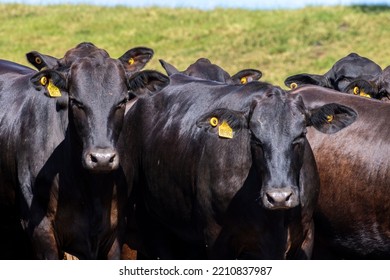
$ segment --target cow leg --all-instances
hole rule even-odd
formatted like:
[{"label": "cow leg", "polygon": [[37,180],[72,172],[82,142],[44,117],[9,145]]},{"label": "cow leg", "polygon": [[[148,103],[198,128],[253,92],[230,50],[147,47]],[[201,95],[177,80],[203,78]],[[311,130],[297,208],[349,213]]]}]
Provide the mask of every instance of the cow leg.
[{"label": "cow leg", "polygon": [[290,226],[288,229],[287,247],[286,254],[286,259],[310,259],[312,255],[313,248],[314,242],[314,222],[312,221],[308,223],[303,227],[301,226]]},{"label": "cow leg", "polygon": [[122,250],[122,246],[119,243],[118,239],[115,239],[107,255],[107,259],[112,260],[116,260],[121,259]]},{"label": "cow leg", "polygon": [[308,227],[306,231],[305,238],[301,246],[302,251],[305,253],[306,257],[307,258],[311,258],[313,250],[314,240],[314,222],[312,221]]},{"label": "cow leg", "polygon": [[32,238],[32,243],[38,259],[60,259],[60,254],[55,236],[54,230],[51,222],[46,217],[33,229]]}]

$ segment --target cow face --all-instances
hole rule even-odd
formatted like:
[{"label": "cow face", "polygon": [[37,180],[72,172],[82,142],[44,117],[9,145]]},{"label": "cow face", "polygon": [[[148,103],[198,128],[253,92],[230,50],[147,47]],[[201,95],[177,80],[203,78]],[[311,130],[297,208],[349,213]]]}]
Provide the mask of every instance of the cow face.
[{"label": "cow face", "polygon": [[[251,144],[252,166],[256,171],[257,177],[261,183],[259,195],[259,200],[266,209],[287,209],[301,205],[301,187],[300,176],[305,160],[311,160],[305,158],[305,150],[310,148],[306,138],[306,130],[309,125],[324,133],[334,133],[354,122],[357,116],[355,111],[347,107],[337,104],[329,104],[307,111],[300,96],[289,94],[279,88],[275,88],[266,94],[254,97],[250,108],[242,112],[233,111],[228,109],[218,109],[206,114],[199,119],[197,123],[200,127],[208,127],[208,131],[217,133],[222,138],[234,138],[236,133],[245,129],[251,136]],[[315,162],[310,162],[306,164],[315,164]]]},{"label": "cow face", "polygon": [[115,146],[121,130],[124,116],[125,105],[128,99],[126,76],[122,66],[115,60],[108,58],[101,63],[97,63],[88,59],[82,60],[78,63],[72,65],[68,78],[69,94],[69,103],[70,115],[73,120],[77,133],[82,143],[83,149],[82,160],[83,166],[87,169],[95,171],[110,171],[116,169],[119,165],[119,160]]},{"label": "cow face", "polygon": [[263,98],[253,101],[251,117],[249,121],[249,128],[252,134],[252,151],[254,158],[254,163],[257,169],[262,174],[263,180],[260,196],[264,207],[271,209],[290,208],[299,205],[299,176],[303,161],[304,150],[306,145],[306,113],[303,106],[303,102],[298,98],[291,98],[283,92],[277,90]]},{"label": "cow face", "polygon": [[[44,70],[33,76],[30,80],[36,88],[43,91],[48,97],[60,97],[67,93],[67,105],[70,123],[74,128],[76,137],[81,145],[82,153],[81,158],[83,167],[94,172],[108,172],[117,169],[119,165],[119,159],[116,149],[116,145],[123,123],[126,103],[129,98],[130,81],[133,77],[128,78],[130,72],[126,70],[126,63],[118,59],[113,59],[105,55],[79,58],[71,64],[68,71]],[[148,79],[143,79],[144,83],[148,83]]]},{"label": "cow face", "polygon": [[305,157],[305,149],[310,149],[306,136],[307,126],[312,126],[325,133],[335,133],[355,121],[357,115],[352,109],[336,104],[329,104],[311,111],[306,109],[300,96],[294,96],[277,89],[264,98],[254,101],[251,116],[249,122],[249,128],[252,134],[252,150],[255,165],[263,178],[260,196],[263,206],[269,209],[276,209],[291,208],[300,204],[300,175]]}]

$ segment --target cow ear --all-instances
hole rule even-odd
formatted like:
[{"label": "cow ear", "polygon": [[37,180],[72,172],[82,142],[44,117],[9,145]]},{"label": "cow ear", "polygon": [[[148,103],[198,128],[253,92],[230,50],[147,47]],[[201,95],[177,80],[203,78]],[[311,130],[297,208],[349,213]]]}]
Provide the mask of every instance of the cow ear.
[{"label": "cow ear", "polygon": [[144,47],[137,47],[129,50],[118,59],[121,61],[125,68],[127,72],[133,73],[138,71],[144,68],[144,67],[150,60],[153,56],[154,55],[154,51],[152,49]]},{"label": "cow ear", "polygon": [[39,70],[43,70],[41,69],[46,68],[52,69],[58,66],[58,59],[54,57],[48,55],[40,54],[40,53],[36,51],[32,51],[28,53],[27,52],[26,57],[29,62],[30,63]]},{"label": "cow ear", "polygon": [[324,76],[323,75],[309,74],[303,73],[305,74],[300,74],[294,75],[289,77],[284,81],[285,85],[291,89],[294,89],[299,86],[304,84],[308,84],[320,86],[325,87],[330,87],[330,85],[328,79]]},{"label": "cow ear", "polygon": [[138,97],[152,94],[160,90],[169,84],[170,80],[167,76],[157,71],[149,70],[144,71],[135,73],[129,79],[129,89],[130,97],[138,96]]},{"label": "cow ear", "polygon": [[351,82],[345,89],[346,93],[360,96],[370,98],[377,98],[378,94],[378,91],[376,87],[372,85],[369,81],[363,80],[358,80]]},{"label": "cow ear", "polygon": [[30,81],[37,91],[42,91],[43,89],[45,95],[52,98],[58,98],[62,96],[67,93],[66,84],[66,79],[63,75],[58,72],[53,70],[48,69],[39,72],[30,78]]},{"label": "cow ear", "polygon": [[335,103],[331,103],[322,106],[318,108],[312,109],[309,114],[309,118],[308,125],[311,125],[318,130],[324,133],[329,134],[333,134],[350,125],[357,119],[357,112],[351,108],[340,104]]},{"label": "cow ear", "polygon": [[197,120],[196,125],[199,127],[204,129],[210,133],[218,135],[221,138],[232,138],[243,128],[247,128],[247,113],[243,112],[236,111],[224,108],[219,108],[207,113],[203,115]]},{"label": "cow ear", "polygon": [[168,76],[170,76],[177,73],[180,73],[180,71],[172,65],[168,63],[161,59],[159,59],[159,61],[162,66],[165,70],[167,72]]},{"label": "cow ear", "polygon": [[232,80],[234,84],[245,84],[252,81],[257,80],[259,80],[262,76],[262,72],[258,70],[252,69],[245,69],[240,71],[231,77]]}]

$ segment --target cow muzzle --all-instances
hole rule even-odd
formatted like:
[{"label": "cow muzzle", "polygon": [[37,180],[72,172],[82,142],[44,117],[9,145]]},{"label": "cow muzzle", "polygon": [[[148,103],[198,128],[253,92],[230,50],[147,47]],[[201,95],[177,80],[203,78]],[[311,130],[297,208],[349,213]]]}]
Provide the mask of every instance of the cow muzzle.
[{"label": "cow muzzle", "polygon": [[109,172],[115,170],[119,167],[119,157],[115,149],[109,148],[97,148],[95,149],[91,149],[86,152],[83,158],[83,164],[85,168],[91,171],[96,172]]},{"label": "cow muzzle", "polygon": [[262,201],[265,208],[272,210],[283,209],[287,209],[295,207],[299,205],[299,198],[298,191],[296,187],[287,187],[283,188],[265,188],[265,190],[262,194]]}]

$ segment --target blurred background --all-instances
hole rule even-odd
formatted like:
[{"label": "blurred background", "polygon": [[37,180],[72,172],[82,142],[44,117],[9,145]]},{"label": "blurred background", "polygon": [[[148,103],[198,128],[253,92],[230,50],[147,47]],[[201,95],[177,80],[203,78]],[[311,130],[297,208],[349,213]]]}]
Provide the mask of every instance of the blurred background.
[{"label": "blurred background", "polygon": [[155,50],[155,56],[146,68],[164,71],[157,60],[161,58],[182,70],[201,57],[206,57],[232,74],[244,68],[254,68],[263,71],[262,80],[282,86],[285,78],[293,74],[305,72],[323,74],[339,59],[353,52],[372,59],[383,68],[390,65],[390,10],[390,1],[366,0],[308,0],[292,1],[284,0],[262,1],[248,0],[242,1],[202,0],[185,1],[171,0],[160,1],[154,0],[135,1],[115,0],[0,0],[0,58],[28,65],[24,53],[34,50],[57,57],[62,57],[67,50],[84,41],[88,41],[108,51],[112,57],[118,57],[134,46],[146,46]]},{"label": "blurred background", "polygon": [[347,5],[385,5],[390,3],[388,0],[297,0],[291,1],[287,0],[261,1],[256,0],[236,1],[212,0],[166,0],[162,1],[156,0],[113,0],[109,1],[105,0],[0,0],[0,3],[11,3],[34,4],[44,5],[55,4],[84,4],[110,6],[114,6],[119,5],[131,7],[162,7],[179,8],[181,7],[203,9],[226,8],[257,9],[261,9],[265,10],[270,9],[293,9],[302,8],[308,6],[324,6]]}]

